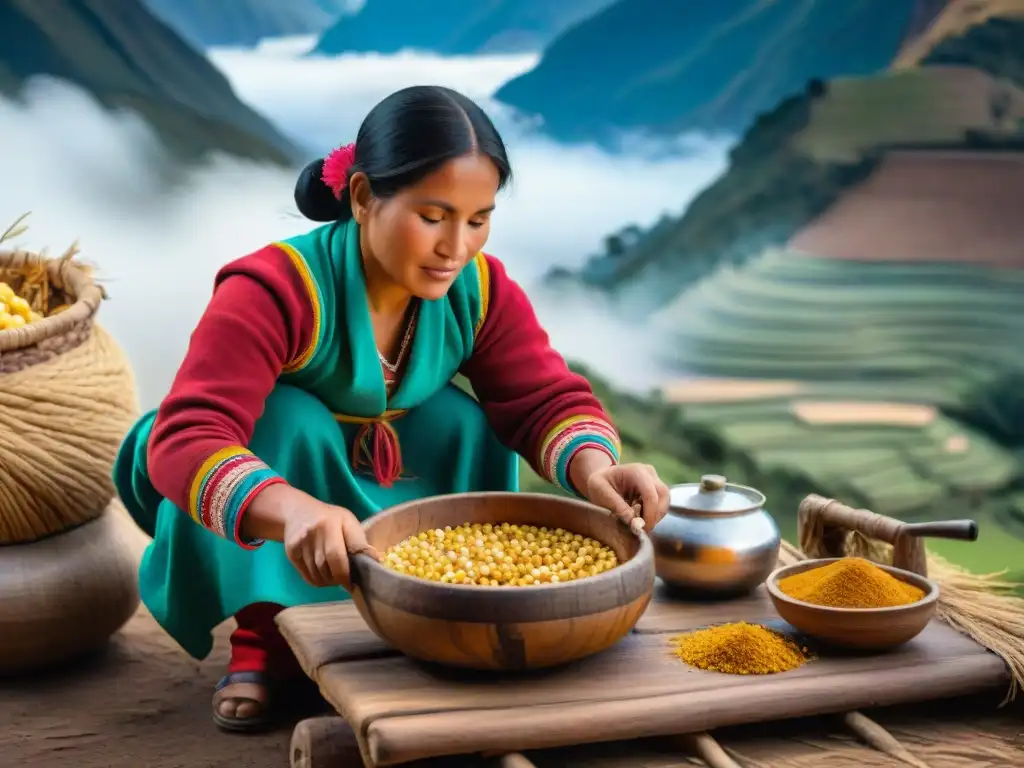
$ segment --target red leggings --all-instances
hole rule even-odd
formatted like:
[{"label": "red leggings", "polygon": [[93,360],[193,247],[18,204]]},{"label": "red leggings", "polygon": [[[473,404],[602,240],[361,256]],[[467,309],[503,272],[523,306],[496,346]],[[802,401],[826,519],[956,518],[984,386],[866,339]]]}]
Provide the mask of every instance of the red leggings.
[{"label": "red leggings", "polygon": [[253,603],[235,614],[237,627],[230,637],[231,649],[229,672],[256,671],[265,672],[274,679],[299,679],[303,673],[291,650],[277,628],[273,618],[285,607],[272,603]]}]

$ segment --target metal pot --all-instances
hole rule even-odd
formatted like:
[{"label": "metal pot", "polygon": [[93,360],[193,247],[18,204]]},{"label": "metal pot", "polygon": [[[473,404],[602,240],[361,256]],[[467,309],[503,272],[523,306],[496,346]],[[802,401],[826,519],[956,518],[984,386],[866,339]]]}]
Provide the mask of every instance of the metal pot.
[{"label": "metal pot", "polygon": [[726,478],[719,475],[704,475],[699,482],[671,487],[669,512],[650,533],[654,545],[656,574],[670,586],[711,596],[723,596],[751,591],[765,581],[777,564],[781,536],[774,521],[764,508],[765,496],[756,489],[726,482]]}]

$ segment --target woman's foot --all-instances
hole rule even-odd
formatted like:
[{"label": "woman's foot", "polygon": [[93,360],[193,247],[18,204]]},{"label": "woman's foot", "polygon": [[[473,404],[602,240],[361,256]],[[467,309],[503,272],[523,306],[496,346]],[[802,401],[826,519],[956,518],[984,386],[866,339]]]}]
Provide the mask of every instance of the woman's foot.
[{"label": "woman's foot", "polygon": [[217,684],[213,698],[213,720],[218,727],[224,730],[235,732],[246,732],[258,730],[267,726],[271,719],[271,686],[270,679],[266,673],[257,671],[231,672]]}]

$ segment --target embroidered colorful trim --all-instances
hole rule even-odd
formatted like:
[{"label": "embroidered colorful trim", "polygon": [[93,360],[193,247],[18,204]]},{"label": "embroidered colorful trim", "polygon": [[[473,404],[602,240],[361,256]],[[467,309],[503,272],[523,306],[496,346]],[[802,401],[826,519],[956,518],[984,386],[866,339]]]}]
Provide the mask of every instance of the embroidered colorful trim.
[{"label": "embroidered colorful trim", "polygon": [[485,256],[482,252],[477,254],[473,261],[475,267],[477,271],[480,296],[480,308],[477,320],[474,326],[474,337],[478,335],[486,319],[489,307],[490,291],[490,276],[489,265]]},{"label": "embroidered colorful trim", "polygon": [[295,359],[288,362],[284,367],[283,372],[292,373],[303,369],[309,364],[320,345],[323,328],[323,303],[319,288],[305,259],[299,251],[290,244],[282,242],[276,242],[272,244],[279,248],[287,254],[305,286],[310,301],[313,318],[313,326],[311,336],[306,349],[302,350]]},{"label": "embroidered colorful trim", "polygon": [[191,487],[188,512],[194,520],[215,533],[238,544],[247,549],[254,549],[262,544],[261,540],[243,541],[239,534],[242,517],[249,504],[258,492],[269,485],[284,482],[283,478],[276,474],[262,461],[241,445],[222,449],[211,456],[202,464],[194,479]]},{"label": "embroidered colorful trim", "polygon": [[573,487],[568,476],[568,467],[573,456],[585,447],[596,448],[605,452],[617,463],[620,457],[621,449],[619,438],[614,428],[604,420],[587,415],[576,415],[558,422],[548,433],[541,445],[538,464],[543,474],[548,480],[573,493],[578,493]]}]

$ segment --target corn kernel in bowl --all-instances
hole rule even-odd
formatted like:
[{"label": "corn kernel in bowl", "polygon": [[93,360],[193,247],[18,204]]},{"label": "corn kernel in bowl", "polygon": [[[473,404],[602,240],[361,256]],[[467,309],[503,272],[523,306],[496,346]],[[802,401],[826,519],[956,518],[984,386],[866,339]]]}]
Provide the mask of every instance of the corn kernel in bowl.
[{"label": "corn kernel in bowl", "polygon": [[612,549],[595,540],[563,529],[511,524],[467,523],[462,525],[427,531],[409,537],[386,550],[383,556],[383,565],[397,572],[445,584],[468,584],[488,586],[526,586],[571,581],[597,575],[618,565],[618,559]]}]

